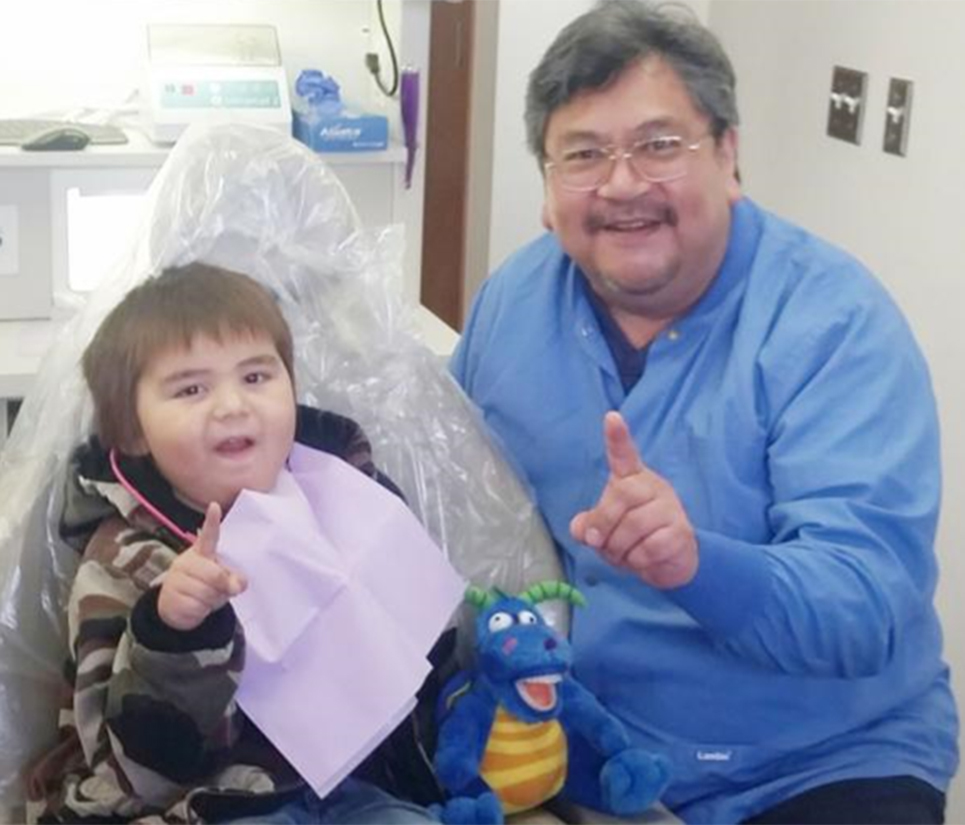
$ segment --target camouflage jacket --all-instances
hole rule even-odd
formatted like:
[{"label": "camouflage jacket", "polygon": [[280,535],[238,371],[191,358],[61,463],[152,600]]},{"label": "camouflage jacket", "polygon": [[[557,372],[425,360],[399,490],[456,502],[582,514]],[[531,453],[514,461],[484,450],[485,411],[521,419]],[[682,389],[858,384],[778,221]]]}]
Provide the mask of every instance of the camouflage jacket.
[{"label": "camouflage jacket", "polygon": [[[163,624],[157,612],[157,578],[186,546],[147,512],[116,479],[96,438],[75,452],[60,533],[83,554],[70,596],[68,615],[69,649],[59,727],[60,741],[31,768],[27,781],[32,813],[42,822],[114,821],[213,822],[265,813],[304,788],[302,779],[235,703],[235,691],[244,661],[244,635],[230,604],[210,615],[195,631],[177,631]],[[394,793],[427,804],[439,797],[430,766],[423,709],[401,725],[356,773]],[[365,435],[353,421],[336,415],[299,407],[296,440],[341,457],[398,493],[392,482],[374,468]],[[187,533],[200,529],[201,515],[180,502],[149,460],[120,456],[123,472],[150,502]]]}]

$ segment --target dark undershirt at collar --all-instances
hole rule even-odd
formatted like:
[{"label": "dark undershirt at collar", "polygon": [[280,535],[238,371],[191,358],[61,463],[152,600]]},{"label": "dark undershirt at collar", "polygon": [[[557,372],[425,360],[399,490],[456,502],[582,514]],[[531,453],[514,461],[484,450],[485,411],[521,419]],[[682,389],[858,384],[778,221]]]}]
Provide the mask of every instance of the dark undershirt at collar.
[{"label": "dark undershirt at collar", "polygon": [[170,484],[162,475],[150,456],[131,456],[117,452],[117,459],[120,470],[138,492],[142,496],[176,525],[180,529],[187,533],[196,534],[200,529],[204,519],[204,514],[187,505],[178,498]]},{"label": "dark undershirt at collar", "polygon": [[633,346],[614,319],[605,304],[593,290],[583,275],[583,285],[614,361],[624,392],[629,392],[643,375],[646,365],[648,346],[637,348]]}]

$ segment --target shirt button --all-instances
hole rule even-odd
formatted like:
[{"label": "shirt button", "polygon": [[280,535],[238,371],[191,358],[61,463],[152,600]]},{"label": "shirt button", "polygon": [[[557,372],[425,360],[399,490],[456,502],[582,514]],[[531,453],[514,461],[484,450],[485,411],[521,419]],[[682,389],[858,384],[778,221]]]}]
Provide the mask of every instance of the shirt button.
[{"label": "shirt button", "polygon": [[675,329],[670,329],[667,334],[668,340],[672,341],[676,341],[680,336],[680,332]]},{"label": "shirt button", "polygon": [[596,587],[599,583],[599,578],[594,575],[588,575],[584,577],[584,585],[589,588]]}]

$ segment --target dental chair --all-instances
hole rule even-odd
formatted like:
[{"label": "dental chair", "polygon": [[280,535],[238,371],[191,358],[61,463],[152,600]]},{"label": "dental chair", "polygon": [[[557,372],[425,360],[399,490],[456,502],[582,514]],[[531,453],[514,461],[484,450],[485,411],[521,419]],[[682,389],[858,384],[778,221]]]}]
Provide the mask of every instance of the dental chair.
[{"label": "dental chair", "polygon": [[[345,189],[318,156],[297,142],[270,129],[233,125],[188,131],[177,144],[149,190],[139,228],[124,255],[64,327],[43,364],[0,458],[0,821],[23,821],[22,768],[55,742],[61,670],[66,656],[66,603],[79,558],[57,535],[67,463],[73,448],[92,432],[92,405],[80,372],[79,357],[105,315],[133,285],[169,266],[200,260],[250,274],[273,291],[293,331],[298,400],[354,418],[369,435],[376,464],[400,486],[411,508],[461,574],[473,584],[518,592],[537,580],[562,578],[554,546],[524,488],[489,440],[481,420],[447,372],[444,362],[420,341],[414,307],[406,303],[401,291],[401,231],[394,227],[374,233],[364,232]],[[565,631],[565,607],[549,604],[550,622]]]},{"label": "dental chair", "polygon": [[174,149],[150,189],[140,227],[127,252],[62,330],[25,401],[0,459],[0,808],[12,822],[22,813],[21,769],[55,740],[61,670],[67,653],[65,609],[78,557],[58,536],[64,478],[70,451],[92,431],[92,406],[79,369],[79,357],[105,314],[133,285],[169,266],[200,260],[250,274],[273,291],[294,333],[298,400],[352,417],[367,431],[376,463],[401,487],[412,510],[464,577],[475,584],[521,590],[535,580],[561,577],[552,543],[521,485],[488,441],[481,423],[446,370],[444,362],[419,341],[414,307],[407,305],[401,294],[401,233],[397,228],[367,235],[341,183],[313,152],[268,128],[234,126],[187,132]]}]

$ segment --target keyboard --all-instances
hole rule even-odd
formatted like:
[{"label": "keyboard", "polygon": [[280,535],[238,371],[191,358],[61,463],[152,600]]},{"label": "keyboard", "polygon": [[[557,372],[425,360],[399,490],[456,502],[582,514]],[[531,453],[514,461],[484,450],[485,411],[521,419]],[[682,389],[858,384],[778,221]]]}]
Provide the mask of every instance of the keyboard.
[{"label": "keyboard", "polygon": [[87,133],[90,137],[92,144],[124,144],[128,142],[126,134],[117,126],[101,124],[91,124],[49,119],[0,119],[0,145],[19,146],[35,134],[49,128],[59,126],[69,126],[80,129]]}]

